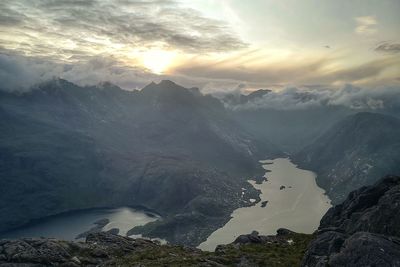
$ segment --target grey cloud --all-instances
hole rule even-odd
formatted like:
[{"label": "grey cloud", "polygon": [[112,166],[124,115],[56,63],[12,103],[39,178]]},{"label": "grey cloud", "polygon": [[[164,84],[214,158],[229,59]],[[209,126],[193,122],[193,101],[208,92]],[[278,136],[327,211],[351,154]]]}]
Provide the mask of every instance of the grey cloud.
[{"label": "grey cloud", "polygon": [[7,3],[3,2],[1,3],[0,1],[0,26],[6,27],[9,26],[17,25],[22,24],[23,21],[26,17],[21,13],[12,9],[7,6]]},{"label": "grey cloud", "polygon": [[22,20],[21,18],[17,16],[13,16],[0,14],[0,25],[4,26],[8,26],[18,24],[22,22]]},{"label": "grey cloud", "polygon": [[95,5],[96,1],[94,0],[42,0],[38,2],[37,1],[37,5],[43,7],[50,8],[55,7],[59,8],[60,7],[90,7]]},{"label": "grey cloud", "polygon": [[6,54],[4,52],[0,54],[0,80],[2,81],[1,90],[12,91],[17,90],[22,91],[29,90],[30,86],[56,77],[63,78],[80,85],[91,85],[96,84],[102,81],[109,81],[118,85],[126,89],[133,89],[140,88],[147,84],[149,80],[157,78],[154,74],[149,73],[142,69],[135,67],[128,67],[120,63],[115,59],[108,57],[93,57],[79,63],[69,64],[40,59],[41,58],[26,57],[10,53]]},{"label": "grey cloud", "polygon": [[[1,14],[10,14],[10,10],[16,14],[22,14],[28,18],[22,26],[13,25],[23,33],[27,26],[31,31],[43,32],[47,35],[74,41],[78,44],[82,42],[82,36],[94,36],[108,38],[116,42],[120,42],[133,46],[131,47],[149,46],[156,42],[161,42],[170,47],[193,52],[206,52],[227,51],[242,48],[246,46],[223,22],[203,17],[200,13],[194,10],[181,7],[176,1],[147,1],[143,0],[127,1],[102,1],[98,0],[86,1],[56,1],[46,0],[26,1],[8,1],[0,6]],[[83,42],[86,46],[94,45],[89,42]],[[9,17],[0,20],[11,21]],[[12,16],[16,20],[18,16]]]},{"label": "grey cloud", "polygon": [[378,52],[389,53],[400,53],[400,43],[396,43],[385,42],[378,44],[378,45],[374,50]]},{"label": "grey cloud", "polygon": [[[171,76],[167,75],[157,75],[149,72],[145,69],[138,67],[128,66],[116,58],[106,55],[89,56],[87,55],[75,55],[80,60],[73,63],[66,63],[62,61],[55,61],[48,58],[30,57],[22,55],[10,50],[0,49],[0,79],[2,82],[0,86],[0,90],[11,91],[25,91],[30,89],[32,85],[57,77],[65,79],[80,85],[95,85],[99,83],[108,81],[126,90],[138,89],[142,88],[151,81],[160,81],[164,79],[170,79],[187,87],[204,87],[213,83],[208,79],[194,79],[190,77],[175,75]],[[217,87],[221,88],[222,84],[218,82]]]},{"label": "grey cloud", "polygon": [[35,62],[35,66],[33,69],[30,61],[23,57],[17,57],[4,54],[0,54],[0,80],[2,81],[1,90],[23,90],[33,84],[39,81],[43,75],[40,68],[43,62],[39,61]]}]

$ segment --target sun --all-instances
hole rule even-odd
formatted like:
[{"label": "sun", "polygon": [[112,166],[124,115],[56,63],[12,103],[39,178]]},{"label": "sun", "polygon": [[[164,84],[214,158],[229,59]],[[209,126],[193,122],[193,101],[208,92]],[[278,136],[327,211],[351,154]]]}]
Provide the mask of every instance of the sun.
[{"label": "sun", "polygon": [[173,62],[174,58],[176,57],[176,53],[172,51],[160,50],[149,50],[147,51],[142,53],[142,62],[145,68],[149,69],[152,73],[159,74],[163,74]]}]

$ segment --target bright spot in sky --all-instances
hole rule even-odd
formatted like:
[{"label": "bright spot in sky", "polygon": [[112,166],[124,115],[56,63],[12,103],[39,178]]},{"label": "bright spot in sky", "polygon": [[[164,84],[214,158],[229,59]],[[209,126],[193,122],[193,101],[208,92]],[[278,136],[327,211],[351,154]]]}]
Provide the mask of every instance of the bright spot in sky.
[{"label": "bright spot in sky", "polygon": [[172,51],[160,50],[148,50],[142,54],[142,61],[144,66],[152,72],[156,74],[163,74],[172,63],[175,57],[176,57],[176,53]]}]

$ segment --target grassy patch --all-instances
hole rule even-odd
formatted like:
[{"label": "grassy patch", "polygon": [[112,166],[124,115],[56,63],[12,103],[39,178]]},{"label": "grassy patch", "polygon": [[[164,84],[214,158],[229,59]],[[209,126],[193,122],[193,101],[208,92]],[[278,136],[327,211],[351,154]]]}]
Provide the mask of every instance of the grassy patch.
[{"label": "grassy patch", "polygon": [[114,259],[112,265],[127,266],[152,266],[150,267],[167,266],[175,267],[182,266],[215,266],[219,265],[230,266],[234,266],[239,263],[248,262],[248,264],[258,266],[299,266],[308,245],[314,235],[298,234],[291,234],[284,238],[288,240],[293,240],[293,244],[285,243],[249,244],[237,246],[233,245],[227,245],[217,252],[208,252],[177,246],[166,245],[145,249],[131,253],[120,258]]}]

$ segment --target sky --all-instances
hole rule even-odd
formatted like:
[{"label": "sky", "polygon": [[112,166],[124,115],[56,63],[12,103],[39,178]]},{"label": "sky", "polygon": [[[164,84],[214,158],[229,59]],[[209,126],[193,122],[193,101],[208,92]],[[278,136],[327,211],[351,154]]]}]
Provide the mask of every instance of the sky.
[{"label": "sky", "polygon": [[324,0],[248,0],[69,0],[6,0],[0,2],[0,79],[3,87],[9,90],[27,88],[33,84],[54,77],[60,77],[82,85],[110,81],[125,89],[138,89],[155,80],[170,79],[185,86],[196,86],[207,92],[237,90],[251,91],[260,88],[279,90],[290,87],[303,88],[342,88],[348,84],[367,88],[400,87],[400,0]]}]

